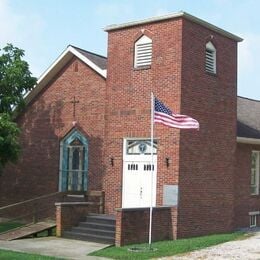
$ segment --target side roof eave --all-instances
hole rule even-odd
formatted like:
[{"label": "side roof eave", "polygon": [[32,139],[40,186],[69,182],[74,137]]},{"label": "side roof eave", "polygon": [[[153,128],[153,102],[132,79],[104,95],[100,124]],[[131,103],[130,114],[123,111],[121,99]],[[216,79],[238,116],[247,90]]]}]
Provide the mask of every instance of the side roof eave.
[{"label": "side roof eave", "polygon": [[75,56],[85,63],[87,65],[105,79],[106,79],[106,70],[103,70],[82,54],[77,50],[71,46],[68,46],[61,54],[44,73],[40,76],[34,89],[28,93],[28,94],[25,98],[25,100],[26,104],[30,103],[33,98],[48,84],[51,80],[62,68],[73,56]]},{"label": "side roof eave", "polygon": [[105,27],[103,30],[107,32],[124,28],[126,28],[139,25],[143,25],[148,23],[152,23],[181,17],[203,26],[219,33],[225,36],[238,42],[244,41],[243,40],[243,39],[231,33],[212,24],[188,13],[183,11],[179,11],[181,12],[167,14],[165,15],[157,16],[146,19],[119,24],[113,24]]},{"label": "side roof eave", "polygon": [[241,137],[237,137],[237,143],[249,144],[258,145],[260,144],[260,139],[253,138]]}]

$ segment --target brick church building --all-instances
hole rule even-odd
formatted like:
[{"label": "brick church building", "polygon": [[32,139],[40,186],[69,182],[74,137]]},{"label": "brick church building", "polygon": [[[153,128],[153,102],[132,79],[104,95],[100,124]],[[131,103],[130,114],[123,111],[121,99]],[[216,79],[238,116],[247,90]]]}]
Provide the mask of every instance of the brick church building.
[{"label": "brick church building", "polygon": [[[104,213],[116,216],[116,245],[147,240],[147,226],[151,201],[154,208],[153,240],[169,239],[232,231],[240,228],[253,227],[259,224],[260,205],[259,192],[260,144],[260,102],[237,96],[237,43],[243,40],[239,37],[185,12],[181,12],[163,16],[105,27],[108,37],[107,58],[73,46],[68,47],[39,79],[37,85],[26,98],[26,109],[15,118],[22,130],[21,134],[22,156],[17,164],[8,166],[0,178],[0,202],[2,206],[56,192],[104,191]],[[150,123],[151,111],[150,96],[151,92],[176,113],[188,115],[200,122],[200,130],[180,130],[156,124],[153,144],[150,138]],[[151,150],[155,155],[151,166]]]}]

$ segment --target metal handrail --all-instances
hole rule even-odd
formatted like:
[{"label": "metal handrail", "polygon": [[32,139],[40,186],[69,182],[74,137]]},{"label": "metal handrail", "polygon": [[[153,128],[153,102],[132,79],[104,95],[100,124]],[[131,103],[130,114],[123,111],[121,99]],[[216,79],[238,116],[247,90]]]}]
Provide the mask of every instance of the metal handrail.
[{"label": "metal handrail", "polygon": [[37,218],[35,214],[39,215],[37,213],[50,209],[53,205],[51,206],[38,209],[35,211],[34,211],[31,213],[26,214],[22,215],[19,216],[11,219],[9,219],[6,221],[3,222],[7,223],[12,222],[18,220],[26,218],[30,216],[34,217],[32,218],[32,222],[27,222],[30,223],[37,222],[34,220],[38,219],[38,215]]},{"label": "metal handrail", "polygon": [[[18,206],[26,207],[24,213],[20,212],[23,214],[17,216],[17,215],[13,218],[7,218],[7,222],[12,222],[19,219],[24,219],[25,221],[30,223],[31,220],[27,220],[32,216],[32,222],[35,223],[42,217],[47,218],[51,216],[52,216],[52,212],[47,211],[55,205],[51,205],[51,204],[47,206],[44,205],[44,201],[40,201],[57,195],[62,196],[72,193],[70,192],[54,192],[56,193],[52,193],[44,195],[31,199],[5,206],[0,208],[0,215],[5,214],[5,210],[9,210],[10,209],[15,211],[15,207],[20,207]],[[85,195],[83,196],[89,199],[89,197],[99,197],[98,201],[94,203],[99,207],[99,213],[104,213],[104,191],[87,191],[83,192],[78,192]],[[40,216],[39,213],[45,211],[46,211],[46,212],[45,216]],[[55,207],[53,212],[54,214],[55,212]],[[30,213],[27,213],[29,209]],[[28,205],[25,204],[30,204]]]},{"label": "metal handrail", "polygon": [[[63,192],[54,192],[56,193],[52,193],[44,195],[31,199],[20,202],[5,206],[0,208],[0,214],[1,216],[6,218],[6,220],[2,222],[5,223],[11,223],[16,221],[21,220],[23,224],[36,223],[41,219],[41,220],[51,218],[55,215],[55,207],[54,202],[52,205],[52,203],[46,206],[45,204],[46,204],[44,200],[47,199],[51,198],[51,200],[55,200],[55,196],[59,195],[60,196],[61,196],[65,193]],[[14,213],[13,212],[11,217],[9,213],[6,213],[10,210],[15,212],[17,211],[17,207],[22,207],[22,208],[26,207],[24,213],[20,212],[20,215],[18,215]],[[43,215],[40,213],[45,212]]]},{"label": "metal handrail", "polygon": [[65,192],[54,192],[56,193],[52,193],[44,195],[31,199],[30,199],[23,201],[12,204],[6,206],[0,207],[0,211],[4,209],[12,208],[13,207],[18,206],[31,202],[42,199],[46,198],[51,197],[58,194],[62,194]]}]

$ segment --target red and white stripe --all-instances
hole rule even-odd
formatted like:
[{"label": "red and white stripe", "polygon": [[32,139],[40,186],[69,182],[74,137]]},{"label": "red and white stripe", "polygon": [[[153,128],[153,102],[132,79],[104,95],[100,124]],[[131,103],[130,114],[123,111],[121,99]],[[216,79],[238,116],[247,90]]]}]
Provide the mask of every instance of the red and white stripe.
[{"label": "red and white stripe", "polygon": [[154,113],[154,122],[156,123],[160,123],[167,126],[175,128],[184,129],[199,129],[199,122],[196,120],[188,116],[184,115],[176,114],[168,115],[168,114],[156,111]]}]

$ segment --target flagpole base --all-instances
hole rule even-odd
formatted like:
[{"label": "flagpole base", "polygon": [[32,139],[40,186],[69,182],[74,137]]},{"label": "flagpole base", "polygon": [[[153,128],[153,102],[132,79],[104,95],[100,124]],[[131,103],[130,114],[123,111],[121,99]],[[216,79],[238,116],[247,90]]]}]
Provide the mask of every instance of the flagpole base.
[{"label": "flagpole base", "polygon": [[132,247],[128,248],[128,251],[135,253],[144,252],[152,251],[156,251],[158,250],[157,248],[153,248],[149,246],[150,247],[142,247],[134,246],[136,247]]}]

